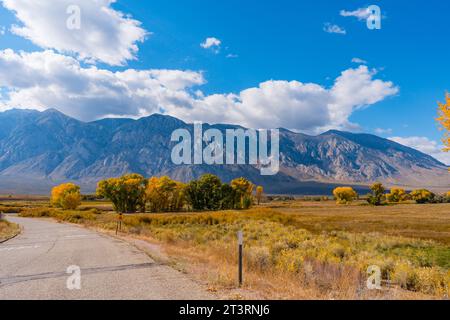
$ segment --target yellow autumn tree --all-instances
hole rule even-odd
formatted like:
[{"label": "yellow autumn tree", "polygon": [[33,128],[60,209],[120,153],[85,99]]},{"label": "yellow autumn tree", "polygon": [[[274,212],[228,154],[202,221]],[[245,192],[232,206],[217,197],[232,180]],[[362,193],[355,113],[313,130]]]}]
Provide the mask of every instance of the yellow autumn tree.
[{"label": "yellow autumn tree", "polygon": [[106,198],[111,201],[116,212],[123,213],[135,213],[138,209],[143,213],[145,210],[145,193],[147,185],[147,179],[138,174],[128,174],[118,178],[113,178],[100,181],[97,186],[97,196]]},{"label": "yellow autumn tree", "polygon": [[445,133],[443,141],[445,145],[446,146],[445,151],[450,151],[450,93],[446,93],[446,100],[445,104],[440,102],[438,103],[439,107],[439,116],[437,119],[442,126],[442,129],[445,130]]},{"label": "yellow autumn tree", "polygon": [[411,196],[413,200],[417,202],[419,204],[423,204],[432,202],[435,197],[435,194],[428,190],[424,189],[419,189],[421,190],[415,190],[411,192]]},{"label": "yellow autumn tree", "polygon": [[407,196],[407,194],[405,190],[401,188],[392,188],[389,194],[386,195],[387,202],[388,201],[393,203],[397,203],[406,200]]},{"label": "yellow autumn tree", "polygon": [[61,208],[65,210],[74,210],[81,204],[81,200],[80,187],[72,183],[65,183],[67,184],[62,184],[53,188],[51,192],[51,203],[53,206]]},{"label": "yellow autumn tree", "polygon": [[149,181],[146,190],[145,196],[148,203],[152,212],[181,211],[185,204],[185,184],[173,180],[166,176],[160,178],[156,177],[152,177]]},{"label": "yellow autumn tree", "polygon": [[358,195],[354,189],[350,187],[339,187],[335,189],[334,188],[333,194],[338,204],[346,204],[350,203],[358,198]]},{"label": "yellow autumn tree", "polygon": [[235,193],[239,201],[240,207],[239,209],[247,209],[251,207],[252,203],[252,195],[254,187],[254,185],[248,180],[242,177],[237,179],[236,179],[231,182],[231,186]]}]

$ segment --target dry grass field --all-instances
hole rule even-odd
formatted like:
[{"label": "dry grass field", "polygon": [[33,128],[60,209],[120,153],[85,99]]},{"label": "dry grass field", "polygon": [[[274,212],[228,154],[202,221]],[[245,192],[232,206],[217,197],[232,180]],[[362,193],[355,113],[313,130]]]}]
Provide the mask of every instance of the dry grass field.
[{"label": "dry grass field", "polygon": [[[237,298],[266,299],[420,299],[425,298],[440,299],[448,297],[450,284],[450,204],[419,205],[411,203],[378,207],[367,206],[362,202],[340,206],[331,201],[296,201],[273,202],[245,211],[237,211],[167,214],[139,214],[124,216],[122,235],[143,239],[157,245],[171,257],[178,267],[207,283],[211,291],[235,293]],[[51,217],[61,221],[76,223],[106,231],[115,231],[117,224],[117,214],[109,212],[110,204],[102,202],[85,202],[78,211],[64,211],[48,208],[48,202],[40,200],[28,201],[0,201],[0,211],[9,212],[20,211],[22,216],[33,217]],[[245,283],[243,289],[236,289],[237,240],[236,232],[243,229],[245,239],[244,262]],[[366,283],[368,267],[375,265],[381,269],[383,281],[383,290],[368,290]]]}]

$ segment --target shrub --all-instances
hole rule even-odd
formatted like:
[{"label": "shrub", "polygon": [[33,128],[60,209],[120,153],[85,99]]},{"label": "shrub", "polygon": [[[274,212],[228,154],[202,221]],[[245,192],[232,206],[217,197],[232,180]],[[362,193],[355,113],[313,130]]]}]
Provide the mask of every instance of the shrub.
[{"label": "shrub", "polygon": [[387,202],[388,201],[394,203],[405,201],[406,199],[407,194],[405,190],[400,188],[392,188],[390,193],[386,195]]},{"label": "shrub", "polygon": [[19,213],[24,210],[26,209],[22,207],[6,206],[0,206],[0,213]]},{"label": "shrub", "polygon": [[65,210],[73,210],[77,208],[81,203],[80,187],[76,185],[71,183],[63,184],[53,188],[51,192],[51,203],[53,206],[61,208]]},{"label": "shrub", "polygon": [[383,202],[385,195],[385,190],[384,186],[380,183],[376,183],[371,186],[372,193],[368,195],[368,203],[375,206],[379,206],[383,204]]},{"label": "shrub", "polygon": [[338,204],[347,204],[357,199],[358,195],[354,189],[350,187],[337,187],[333,192],[333,194]]},{"label": "shrub", "polygon": [[444,195],[444,197],[446,201],[446,203],[450,203],[450,191],[448,192]]},{"label": "shrub", "polygon": [[431,203],[434,199],[435,198],[435,194],[425,189],[421,189],[419,190],[414,190],[411,194],[412,199],[418,203],[419,204]]}]

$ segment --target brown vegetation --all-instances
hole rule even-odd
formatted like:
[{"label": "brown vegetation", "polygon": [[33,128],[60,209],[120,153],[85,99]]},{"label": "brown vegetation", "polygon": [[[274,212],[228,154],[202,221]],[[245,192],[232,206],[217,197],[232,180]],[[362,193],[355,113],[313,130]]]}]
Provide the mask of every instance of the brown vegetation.
[{"label": "brown vegetation", "polygon": [[[337,206],[333,201],[287,201],[271,203],[245,211],[232,211],[174,214],[141,214],[125,215],[123,223],[123,233],[157,242],[161,245],[189,270],[202,275],[214,290],[230,290],[236,286],[236,232],[243,229],[245,237],[245,289],[255,294],[246,297],[273,298],[362,299],[378,297],[387,299],[432,297],[441,298],[448,293],[450,262],[450,204],[432,204],[418,205],[413,203],[376,207],[360,201],[347,206]],[[101,213],[97,210],[81,211],[66,211],[42,208],[23,211],[22,216],[50,216],[62,221],[68,221],[106,230],[115,230],[118,216],[112,213]],[[365,287],[366,271],[369,265],[377,265],[381,268],[384,280],[391,280],[390,290],[385,284],[384,291],[370,291]]]}]

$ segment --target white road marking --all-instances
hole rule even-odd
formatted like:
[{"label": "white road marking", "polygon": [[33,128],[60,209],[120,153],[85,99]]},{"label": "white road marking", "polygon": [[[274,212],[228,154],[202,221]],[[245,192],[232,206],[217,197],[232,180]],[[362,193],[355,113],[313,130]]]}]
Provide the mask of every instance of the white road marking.
[{"label": "white road marking", "polygon": [[0,252],[3,251],[8,251],[19,250],[36,249],[40,247],[39,245],[35,245],[33,246],[26,246],[12,247],[0,248]]},{"label": "white road marking", "polygon": [[91,236],[89,235],[70,235],[68,236],[63,237],[66,238],[70,238],[68,239],[79,238],[83,238]]}]

